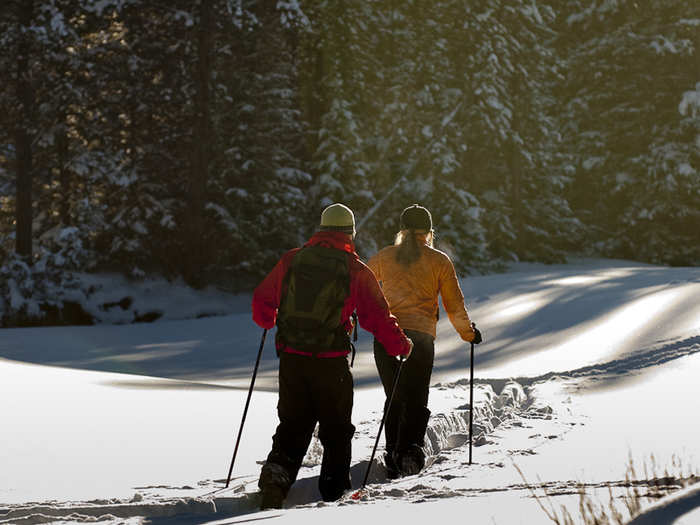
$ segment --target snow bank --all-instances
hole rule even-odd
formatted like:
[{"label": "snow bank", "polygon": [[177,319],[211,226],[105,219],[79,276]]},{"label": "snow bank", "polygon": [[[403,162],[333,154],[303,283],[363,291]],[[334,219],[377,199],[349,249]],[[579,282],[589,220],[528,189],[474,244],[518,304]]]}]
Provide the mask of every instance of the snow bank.
[{"label": "snow bank", "polygon": [[137,281],[130,280],[119,275],[92,275],[86,274],[79,277],[84,286],[90,291],[83,304],[83,308],[99,323],[122,324],[143,320],[171,320],[190,319],[231,314],[250,310],[250,298],[248,294],[234,295],[220,291],[213,287],[197,290],[193,289],[181,282],[171,282],[161,278],[154,278]]},{"label": "snow bank", "polygon": [[250,294],[236,295],[220,291],[211,286],[201,290],[195,290],[181,281],[172,282],[162,278],[151,278],[135,280],[114,274],[69,274],[59,277],[45,274],[38,268],[29,268],[20,261],[15,261],[12,265],[1,268],[0,272],[5,278],[5,287],[0,286],[0,321],[7,326],[47,325],[122,324],[160,320],[177,320],[226,315],[250,310]]}]

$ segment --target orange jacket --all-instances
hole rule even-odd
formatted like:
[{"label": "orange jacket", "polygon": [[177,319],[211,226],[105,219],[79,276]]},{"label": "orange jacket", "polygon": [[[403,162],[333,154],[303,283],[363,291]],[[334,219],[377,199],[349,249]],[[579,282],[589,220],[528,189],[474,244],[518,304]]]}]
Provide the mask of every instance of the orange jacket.
[{"label": "orange jacket", "polygon": [[423,244],[421,258],[407,268],[396,261],[397,246],[388,246],[381,250],[369,260],[368,265],[380,282],[392,312],[403,329],[415,330],[435,336],[438,313],[438,293],[442,296],[443,305],[452,324],[463,340],[469,342],[473,340],[474,334],[469,317],[464,304],[464,298],[452,263],[447,254]]}]

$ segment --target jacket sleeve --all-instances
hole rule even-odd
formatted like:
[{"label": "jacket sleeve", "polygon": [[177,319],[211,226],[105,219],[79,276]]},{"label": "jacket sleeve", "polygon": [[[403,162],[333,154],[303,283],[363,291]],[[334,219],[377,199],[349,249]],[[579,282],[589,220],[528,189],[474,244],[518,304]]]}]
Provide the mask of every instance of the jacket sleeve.
[{"label": "jacket sleeve", "polygon": [[458,281],[454,267],[449,258],[445,257],[442,263],[441,268],[439,285],[444,307],[453,326],[463,340],[467,342],[471,342],[475,336],[464,302],[464,297]]},{"label": "jacket sleeve", "polygon": [[255,290],[253,295],[252,306],[253,319],[256,324],[265,329],[272,329],[275,325],[277,312],[280,302],[284,278],[291,263],[291,259],[298,249],[295,249],[285,254]]},{"label": "jacket sleeve", "polygon": [[359,323],[362,328],[372,333],[384,347],[387,353],[392,356],[405,355],[409,353],[411,343],[399,326],[396,319],[390,312],[388,304],[372,271],[362,263],[357,261],[358,266],[351,283],[351,294],[355,302]]}]

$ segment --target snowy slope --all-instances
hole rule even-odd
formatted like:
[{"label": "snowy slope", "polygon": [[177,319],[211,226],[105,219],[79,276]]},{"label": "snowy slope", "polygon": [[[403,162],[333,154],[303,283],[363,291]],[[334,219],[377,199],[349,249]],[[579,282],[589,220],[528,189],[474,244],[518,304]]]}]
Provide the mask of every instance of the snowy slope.
[{"label": "snowy slope", "polygon": [[[472,318],[478,323],[487,341],[476,352],[474,465],[468,465],[468,351],[443,316],[439,327],[430,406],[433,414],[428,435],[431,464],[419,475],[387,483],[381,462],[376,460],[365,500],[320,504],[316,485],[322,449],[315,439],[284,510],[255,514],[255,481],[276,424],[275,355],[268,339],[230,491],[209,494],[222,486],[228,467],[261,334],[246,311],[222,317],[134,325],[2,330],[0,342],[0,500],[0,523],[78,522],[100,520],[106,522],[229,523],[274,516],[275,522],[379,521],[385,515],[411,523],[453,513],[468,516],[476,523],[549,523],[516,467],[530,483],[547,489],[554,505],[577,506],[579,488],[608,497],[608,483],[618,495],[625,492],[628,455],[640,466],[653,454],[659,465],[679,456],[688,468],[700,465],[700,427],[694,415],[698,412],[700,360],[700,269],[656,267],[621,261],[582,261],[562,266],[518,265],[507,273],[461,280]],[[356,398],[353,418],[357,431],[353,446],[353,478],[356,487],[361,482],[378,428],[383,397],[372,362],[370,335],[362,334],[355,366]]]}]

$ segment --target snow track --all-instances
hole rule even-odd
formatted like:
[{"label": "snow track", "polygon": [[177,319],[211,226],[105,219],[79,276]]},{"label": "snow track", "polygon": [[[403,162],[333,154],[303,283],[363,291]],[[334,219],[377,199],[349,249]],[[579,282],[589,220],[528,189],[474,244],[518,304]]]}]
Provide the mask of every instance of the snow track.
[{"label": "snow track", "polygon": [[[644,349],[633,352],[623,357],[603,363],[599,363],[564,372],[551,372],[532,378],[516,378],[518,382],[524,385],[530,385],[557,377],[562,378],[591,378],[614,375],[621,375],[651,367],[661,365],[667,362],[700,352],[700,336],[695,335],[661,342]],[[481,380],[488,383],[498,382],[498,380]]]},{"label": "snow track", "polygon": [[[551,418],[552,409],[548,406],[538,406],[533,398],[527,394],[520,383],[511,380],[504,383],[497,381],[480,384],[475,387],[475,397],[483,401],[475,403],[474,412],[473,445],[478,446],[485,444],[487,435],[492,432],[505,421],[519,417],[538,418]],[[469,403],[457,407],[454,410],[432,416],[426,435],[426,444],[425,448],[427,456],[434,456],[443,450],[450,450],[468,443]],[[454,392],[468,389],[468,382],[458,382],[446,385],[439,384],[435,386],[440,390]],[[494,386],[500,389],[497,395]]]},{"label": "snow track", "polygon": [[[179,515],[208,516],[212,518],[242,515],[258,510],[259,502],[256,480],[250,479],[227,490],[212,494],[204,491],[201,487],[219,488],[222,482],[202,481],[199,488],[181,486],[176,489],[191,489],[192,496],[170,498],[150,495],[150,489],[173,489],[177,487],[142,487],[131,500],[100,500],[76,502],[12,505],[0,509],[0,524],[23,524],[30,525],[65,521],[74,523],[103,522],[130,522],[132,518],[138,523],[140,518],[162,518]],[[551,407],[538,404],[519,383],[512,381],[493,381],[494,385],[483,383],[475,386],[474,429],[474,448],[486,444],[490,434],[507,422],[516,423],[523,418],[549,419],[553,416]],[[426,435],[425,449],[428,459],[426,469],[422,472],[439,470],[442,452],[468,446],[469,404],[468,382],[459,381],[452,384],[437,384],[431,388],[431,397],[440,405],[452,404],[432,415]],[[312,506],[321,504],[317,486],[323,449],[315,435],[296,481],[286,501],[285,507]],[[387,477],[380,450],[375,458],[368,483],[370,493],[380,498],[393,497],[404,489],[393,488],[393,484]],[[358,433],[368,458],[379,424],[380,412],[358,425]],[[361,459],[350,468],[354,488],[360,485],[368,463],[366,459]],[[431,490],[426,487],[427,492],[416,489],[411,491],[415,496],[431,498]],[[414,483],[420,479],[422,473],[411,477]]]},{"label": "snow track", "polygon": [[[506,424],[521,428],[523,419],[551,419],[553,415],[552,407],[537,402],[518,382],[512,381],[494,381],[498,394],[491,384],[483,383],[475,386],[473,446],[478,447],[489,443],[489,435]],[[441,409],[433,410],[427,431],[424,449],[427,456],[426,467],[420,474],[403,479],[418,480],[426,472],[440,470],[440,465],[444,460],[442,453],[468,446],[469,416],[469,393],[468,382],[459,381],[451,384],[436,384],[430,390],[431,406],[438,405]],[[320,499],[317,489],[318,477],[322,455],[322,447],[315,436],[296,482],[292,488],[286,502],[287,506],[315,505]],[[368,478],[368,494],[391,497],[397,481],[388,480],[382,452],[382,439]],[[364,453],[355,454],[360,457],[370,457],[381,415],[378,411],[373,419],[358,424],[356,436],[362,436]],[[351,475],[354,489],[360,486],[369,462],[363,459],[351,466]]]},{"label": "snow track", "polygon": [[193,498],[180,498],[171,500],[143,501],[137,496],[134,501],[121,502],[117,501],[110,501],[72,502],[57,504],[53,503],[5,508],[0,508],[0,524],[18,524],[29,525],[62,521],[73,522],[96,522],[146,516],[151,517],[164,517],[182,514],[202,515],[216,513],[214,502]]}]

